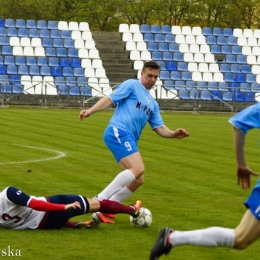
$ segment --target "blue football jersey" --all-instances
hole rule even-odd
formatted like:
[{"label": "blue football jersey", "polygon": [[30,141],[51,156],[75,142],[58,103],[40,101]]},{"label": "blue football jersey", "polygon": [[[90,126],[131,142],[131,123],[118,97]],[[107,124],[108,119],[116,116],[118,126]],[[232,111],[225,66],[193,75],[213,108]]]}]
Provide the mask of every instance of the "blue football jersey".
[{"label": "blue football jersey", "polygon": [[164,123],[162,118],[160,114],[159,106],[148,90],[146,90],[139,80],[129,79],[122,83],[113,93],[109,94],[109,96],[112,102],[116,107],[115,111],[111,119],[109,124],[110,126],[120,128],[128,132],[137,140],[138,140],[140,136],[143,129],[148,121],[152,129],[162,126]]}]

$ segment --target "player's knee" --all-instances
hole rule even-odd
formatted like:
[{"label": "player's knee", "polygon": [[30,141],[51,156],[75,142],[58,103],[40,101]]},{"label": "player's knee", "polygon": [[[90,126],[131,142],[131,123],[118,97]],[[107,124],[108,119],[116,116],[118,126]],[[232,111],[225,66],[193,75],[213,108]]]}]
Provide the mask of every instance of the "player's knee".
[{"label": "player's knee", "polygon": [[243,238],[236,238],[234,246],[234,249],[241,250],[246,249],[251,243],[247,240]]}]

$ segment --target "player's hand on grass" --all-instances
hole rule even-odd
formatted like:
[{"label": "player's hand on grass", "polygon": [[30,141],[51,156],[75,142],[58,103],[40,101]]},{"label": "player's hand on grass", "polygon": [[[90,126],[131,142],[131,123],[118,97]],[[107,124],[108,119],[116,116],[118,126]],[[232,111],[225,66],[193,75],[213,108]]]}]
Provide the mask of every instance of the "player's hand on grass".
[{"label": "player's hand on grass", "polygon": [[189,136],[189,133],[184,129],[180,128],[176,130],[175,129],[174,137],[179,139],[184,138]]},{"label": "player's hand on grass", "polygon": [[91,115],[91,111],[89,109],[87,110],[81,110],[79,117],[80,120],[84,120],[83,119],[90,116]]},{"label": "player's hand on grass", "polygon": [[77,208],[81,209],[80,203],[77,201],[76,202],[69,204],[65,205],[65,210],[77,209]]},{"label": "player's hand on grass", "polygon": [[238,185],[241,185],[242,189],[246,189],[250,188],[250,177],[251,175],[255,176],[259,176],[259,173],[257,173],[253,171],[249,168],[246,166],[240,167],[242,166],[238,166],[237,169],[237,181]]}]

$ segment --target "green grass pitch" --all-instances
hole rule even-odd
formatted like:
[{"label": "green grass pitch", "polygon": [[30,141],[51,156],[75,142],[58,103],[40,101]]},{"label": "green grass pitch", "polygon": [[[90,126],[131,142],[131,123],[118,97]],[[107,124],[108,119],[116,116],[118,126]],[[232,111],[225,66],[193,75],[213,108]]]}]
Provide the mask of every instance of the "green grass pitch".
[{"label": "green grass pitch", "polygon": [[[148,259],[149,251],[162,227],[168,226],[177,230],[185,230],[203,228],[210,226],[220,226],[234,228],[239,222],[245,210],[243,203],[252,190],[244,191],[236,184],[236,166],[234,156],[232,126],[227,122],[232,114],[213,114],[169,113],[162,113],[166,125],[172,129],[184,128],[189,131],[190,137],[182,140],[161,138],[151,131],[149,125],[145,128],[139,142],[139,146],[146,168],[144,184],[124,204],[131,204],[138,199],[143,200],[143,206],[148,208],[153,214],[153,224],[145,229],[132,227],[128,215],[117,215],[115,225],[102,224],[98,230],[77,230],[66,228],[48,231],[34,230],[0,230],[0,254],[9,247],[14,250],[20,250],[22,259],[59,259],[96,260],[111,259],[115,260],[130,259],[140,260]],[[75,109],[2,108],[0,112],[1,145],[0,162],[0,190],[9,185],[16,186],[28,194],[38,196],[45,196],[63,193],[72,193],[81,194],[91,198],[103,189],[120,171],[112,155],[103,142],[103,132],[112,114],[110,110],[98,113],[81,122],[78,118],[79,110]],[[259,241],[243,251],[219,248],[215,249],[187,246],[179,247],[172,250],[169,256],[160,259],[190,260],[194,259],[199,260],[247,260],[259,258]],[[248,164],[252,169],[259,170],[259,132],[253,129],[246,138],[246,156]],[[76,217],[75,220],[89,220],[91,215]],[[256,184],[257,178],[253,178],[252,185]]]}]

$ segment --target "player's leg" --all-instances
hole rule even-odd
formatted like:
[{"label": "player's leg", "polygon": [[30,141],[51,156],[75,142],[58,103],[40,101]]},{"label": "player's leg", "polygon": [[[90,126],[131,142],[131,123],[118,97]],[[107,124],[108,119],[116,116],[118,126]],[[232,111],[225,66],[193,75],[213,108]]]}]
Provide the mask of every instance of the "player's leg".
[{"label": "player's leg", "polygon": [[246,248],[260,237],[260,221],[253,215],[249,209],[248,209],[244,215],[240,223],[235,230],[235,241],[234,248],[239,249],[244,249]]}]

